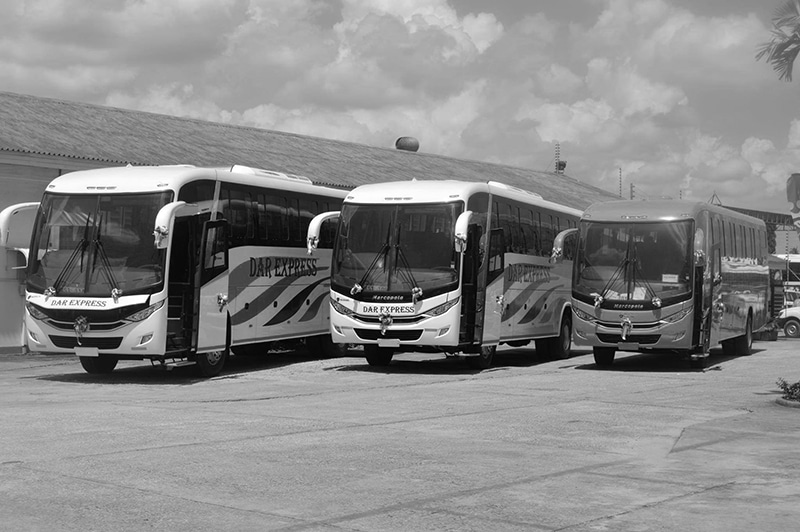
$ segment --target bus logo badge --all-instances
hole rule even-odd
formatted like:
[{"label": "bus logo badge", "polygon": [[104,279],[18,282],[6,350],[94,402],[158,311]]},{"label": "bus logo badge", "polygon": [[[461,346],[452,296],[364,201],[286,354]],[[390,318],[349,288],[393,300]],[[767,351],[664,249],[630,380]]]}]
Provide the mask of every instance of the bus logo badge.
[{"label": "bus logo badge", "polygon": [[393,322],[393,319],[391,315],[387,313],[382,313],[379,318],[380,320],[380,331],[383,337],[386,333],[386,332]]},{"label": "bus logo badge", "polygon": [[629,316],[623,316],[621,322],[621,338],[623,341],[627,341],[629,335],[632,329],[632,322]]},{"label": "bus logo badge", "polygon": [[78,345],[82,345],[82,341],[83,333],[89,331],[90,327],[88,320],[85,316],[78,316],[75,320],[73,324],[73,329],[74,329]]}]

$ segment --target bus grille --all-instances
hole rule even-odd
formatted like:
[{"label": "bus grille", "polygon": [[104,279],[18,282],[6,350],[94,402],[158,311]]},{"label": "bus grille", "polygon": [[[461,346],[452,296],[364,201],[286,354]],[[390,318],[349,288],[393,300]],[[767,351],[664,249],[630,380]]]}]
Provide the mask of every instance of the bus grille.
[{"label": "bus grille", "polygon": [[617,344],[620,343],[637,343],[641,345],[651,345],[657,343],[659,340],[661,335],[654,334],[648,335],[628,335],[627,339],[623,340],[620,334],[597,333],[597,336],[599,340],[605,343]]},{"label": "bus grille", "polygon": [[83,337],[79,346],[78,339],[74,336],[63,336],[51,335],[50,339],[56,347],[67,349],[73,349],[77,347],[93,347],[106,350],[118,348],[122,344],[123,337]]},{"label": "bus grille", "polygon": [[395,339],[403,341],[416,341],[422,336],[423,330],[401,330],[397,331],[387,330],[385,334],[381,334],[379,330],[355,328],[355,331],[360,339],[374,341],[380,339]]}]

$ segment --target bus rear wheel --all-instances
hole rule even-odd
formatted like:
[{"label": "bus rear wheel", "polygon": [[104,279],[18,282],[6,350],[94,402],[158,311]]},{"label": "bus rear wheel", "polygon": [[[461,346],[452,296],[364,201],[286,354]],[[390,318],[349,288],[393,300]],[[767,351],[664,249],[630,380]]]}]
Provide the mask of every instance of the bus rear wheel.
[{"label": "bus rear wheel", "polygon": [[393,355],[393,350],[390,348],[382,347],[372,344],[368,344],[364,346],[364,351],[367,362],[371,366],[377,366],[381,367],[390,365]]},{"label": "bus rear wheel", "polygon": [[593,349],[594,360],[596,365],[602,367],[609,367],[613,365],[616,350],[610,347],[606,347],[594,346]]},{"label": "bus rear wheel", "polygon": [[569,359],[571,352],[571,319],[566,315],[562,320],[559,335],[548,340],[548,354],[551,358],[559,360]]},{"label": "bus rear wheel", "polygon": [[196,354],[196,367],[198,374],[202,377],[213,377],[219,375],[225,364],[228,354],[228,349],[222,349],[204,353]]},{"label": "bus rear wheel", "polygon": [[85,371],[90,374],[107,374],[112,372],[115,368],[118,362],[117,357],[107,356],[101,356],[99,357],[79,357],[80,363]]},{"label": "bus rear wheel", "polygon": [[496,351],[496,344],[491,346],[481,346],[480,352],[478,356],[468,357],[467,361],[470,367],[474,369],[487,369],[492,366],[493,357]]}]

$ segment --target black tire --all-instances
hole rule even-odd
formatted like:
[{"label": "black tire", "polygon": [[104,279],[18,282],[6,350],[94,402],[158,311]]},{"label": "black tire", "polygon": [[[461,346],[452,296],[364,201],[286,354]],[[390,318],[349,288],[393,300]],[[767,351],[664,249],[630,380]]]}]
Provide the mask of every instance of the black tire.
[{"label": "black tire", "polygon": [[593,349],[594,360],[596,365],[602,367],[608,367],[612,366],[614,361],[616,350],[611,347],[604,347],[595,346]]},{"label": "black tire", "polygon": [[373,344],[364,345],[364,351],[367,362],[370,366],[383,367],[388,366],[392,359],[394,351],[391,348],[379,347]]},{"label": "black tire", "polygon": [[228,356],[228,348],[220,350],[197,354],[195,358],[196,362],[196,369],[199,376],[207,378],[213,377],[219,375],[224,366]]},{"label": "black tire", "polygon": [[496,351],[496,344],[491,346],[482,346],[478,356],[472,356],[467,358],[467,362],[471,368],[483,370],[491,367],[494,355]]},{"label": "black tire", "polygon": [[571,320],[566,314],[562,320],[559,332],[559,336],[548,339],[548,356],[559,361],[570,358],[572,341]]},{"label": "black tire", "polygon": [[705,369],[707,357],[699,357],[697,358],[690,358],[689,361],[690,368],[695,369]]},{"label": "black tire", "polygon": [[347,344],[339,344],[332,341],[330,334],[321,335],[310,337],[306,339],[306,345],[312,355],[316,355],[322,358],[337,358],[347,356]]},{"label": "black tire", "polygon": [[80,363],[85,371],[90,374],[109,374],[114,370],[118,362],[118,358],[111,356],[101,356],[97,357],[79,357]]},{"label": "black tire", "polygon": [[752,315],[748,314],[745,327],[745,334],[736,338],[736,351],[738,355],[748,356],[752,354],[753,333],[752,332]]},{"label": "black tire", "polygon": [[786,337],[792,338],[796,338],[800,337],[800,321],[789,319],[784,325],[784,333]]}]

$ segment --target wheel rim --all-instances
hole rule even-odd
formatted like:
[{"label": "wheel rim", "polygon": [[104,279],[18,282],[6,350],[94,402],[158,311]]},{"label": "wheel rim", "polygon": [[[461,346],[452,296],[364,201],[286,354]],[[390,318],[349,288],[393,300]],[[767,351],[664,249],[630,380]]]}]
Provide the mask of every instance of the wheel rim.
[{"label": "wheel rim", "polygon": [[223,351],[212,351],[205,354],[207,363],[212,366],[216,365],[222,360],[223,356]]},{"label": "wheel rim", "polygon": [[796,323],[792,322],[786,326],[785,331],[787,336],[791,336],[792,337],[797,336],[800,329]]}]

